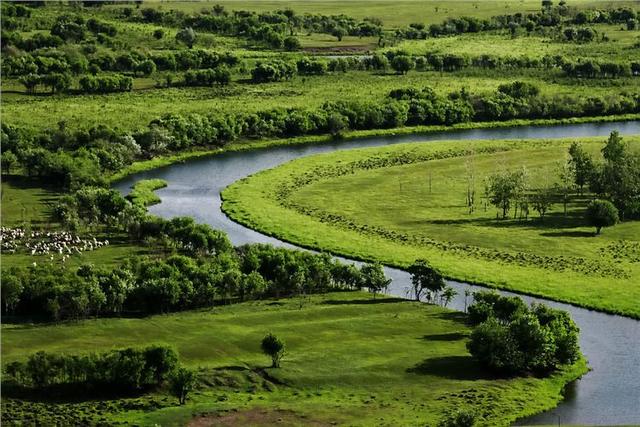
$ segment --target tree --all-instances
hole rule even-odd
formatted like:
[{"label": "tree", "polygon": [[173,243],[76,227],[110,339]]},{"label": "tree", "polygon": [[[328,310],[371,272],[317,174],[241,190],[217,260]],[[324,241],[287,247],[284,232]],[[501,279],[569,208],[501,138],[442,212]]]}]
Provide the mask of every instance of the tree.
[{"label": "tree", "polygon": [[294,36],[290,36],[284,39],[284,46],[285,50],[290,51],[295,51],[300,50],[301,46],[300,42],[297,37]]},{"label": "tree", "polygon": [[569,158],[570,165],[573,171],[573,175],[575,180],[575,184],[579,187],[580,194],[582,194],[584,186],[586,185],[593,174],[594,166],[592,158],[583,148],[581,144],[577,142],[573,142],[569,148],[569,152],[570,160]]},{"label": "tree", "polygon": [[420,301],[422,295],[425,290],[427,291],[427,301],[433,301],[439,292],[445,288],[445,282],[443,276],[425,260],[421,259],[416,261],[407,269],[411,276],[411,280],[413,287],[414,297],[416,301]]},{"label": "tree", "polygon": [[567,211],[569,199],[574,188],[576,180],[574,176],[575,175],[575,171],[570,160],[566,159],[565,161],[559,163],[557,167],[559,174],[560,181],[556,184],[556,188],[562,197],[564,214],[565,218],[567,215]]},{"label": "tree", "polygon": [[588,223],[596,228],[596,234],[600,234],[602,228],[612,226],[616,224],[619,221],[618,210],[611,202],[604,200],[594,200],[588,205],[585,216]]},{"label": "tree", "polygon": [[178,398],[180,406],[181,405],[185,404],[189,393],[192,391],[195,386],[197,378],[196,373],[193,371],[183,367],[180,367],[175,369],[170,376],[170,391],[172,395]]},{"label": "tree", "polygon": [[543,221],[545,215],[553,203],[553,193],[551,189],[547,188],[542,188],[535,191],[530,197],[530,201],[535,211],[539,214],[541,221]]},{"label": "tree", "polygon": [[153,37],[157,40],[159,40],[163,38],[165,33],[163,29],[157,29],[153,31]]},{"label": "tree", "polygon": [[280,368],[280,363],[285,353],[285,346],[284,342],[279,339],[271,333],[268,333],[263,339],[261,343],[261,348],[263,353],[268,356],[272,358],[272,368]]},{"label": "tree", "polygon": [[344,28],[340,27],[337,27],[332,30],[331,35],[337,38],[339,40],[337,41],[342,41],[343,37],[348,34],[347,33],[347,32]]},{"label": "tree", "polygon": [[197,38],[195,31],[190,27],[185,27],[177,32],[175,37],[177,41],[187,45],[190,50],[193,46]]},{"label": "tree", "polygon": [[5,313],[11,312],[20,301],[20,298],[24,288],[21,280],[18,276],[11,274],[3,274],[1,282],[1,290],[0,295]]},{"label": "tree", "polygon": [[345,117],[338,113],[332,113],[327,119],[327,126],[330,133],[334,138],[341,138],[342,134],[348,127],[348,123]]},{"label": "tree", "polygon": [[0,159],[0,168],[3,173],[9,175],[12,167],[17,164],[18,160],[16,155],[12,151],[7,150],[2,152]]},{"label": "tree", "polygon": [[415,62],[413,58],[407,55],[396,55],[391,62],[391,66],[394,70],[400,74],[406,74],[415,67]]},{"label": "tree", "polygon": [[361,271],[363,286],[369,289],[369,291],[373,293],[375,298],[377,293],[386,290],[392,280],[386,278],[382,265],[378,263],[366,264],[362,266]]},{"label": "tree", "polygon": [[521,195],[526,187],[526,171],[523,169],[514,171],[504,171],[489,175],[486,190],[490,201],[493,205],[502,210],[502,219],[506,218],[513,202],[517,200]]}]

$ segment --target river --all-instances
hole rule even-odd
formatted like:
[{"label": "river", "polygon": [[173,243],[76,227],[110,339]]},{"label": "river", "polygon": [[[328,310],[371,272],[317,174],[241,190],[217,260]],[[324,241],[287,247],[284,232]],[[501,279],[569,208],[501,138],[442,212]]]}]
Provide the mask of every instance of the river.
[{"label": "river", "polygon": [[[411,142],[420,143],[442,140],[514,139],[602,136],[603,140],[614,129],[623,134],[640,134],[640,121],[625,122],[592,123],[446,131],[434,133],[373,137],[317,144],[277,147],[218,154],[131,175],[113,186],[126,194],[131,186],[140,179],[160,178],[169,182],[167,187],[156,192],[163,202],[149,208],[151,213],[166,218],[177,216],[191,216],[197,221],[226,232],[234,245],[249,243],[268,243],[291,248],[295,246],[247,228],[230,220],[221,210],[220,192],[238,179],[301,157],[338,150]],[[569,311],[581,330],[580,345],[593,370],[569,386],[564,401],[554,409],[522,421],[516,425],[569,424],[598,425],[640,425],[640,321],[580,308],[565,304],[524,296],[527,302],[537,301]],[[410,284],[409,275],[403,271],[387,267],[387,275],[394,280],[389,289],[391,295],[407,297]],[[459,294],[449,306],[461,311],[465,305],[465,290],[482,288],[458,282],[449,282]]]}]

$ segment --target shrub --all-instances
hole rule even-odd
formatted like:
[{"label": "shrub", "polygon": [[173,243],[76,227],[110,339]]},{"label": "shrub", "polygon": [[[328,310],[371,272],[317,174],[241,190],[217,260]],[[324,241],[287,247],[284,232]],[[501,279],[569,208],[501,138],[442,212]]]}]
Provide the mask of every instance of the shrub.
[{"label": "shrub", "polygon": [[280,363],[284,355],[285,351],[285,347],[284,343],[273,334],[270,333],[264,337],[261,343],[261,348],[264,354],[271,357],[272,363],[271,367],[276,368],[280,367]]},{"label": "shrub", "polygon": [[592,226],[596,228],[596,234],[600,234],[602,227],[609,227],[615,225],[619,220],[618,209],[611,202],[604,200],[593,200],[588,206],[585,215],[587,222]]}]

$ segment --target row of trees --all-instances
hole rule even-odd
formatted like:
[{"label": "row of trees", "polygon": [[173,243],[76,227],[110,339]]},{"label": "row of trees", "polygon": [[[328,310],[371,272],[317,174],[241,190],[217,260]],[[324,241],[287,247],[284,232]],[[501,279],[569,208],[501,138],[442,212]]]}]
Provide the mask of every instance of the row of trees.
[{"label": "row of trees", "polygon": [[577,361],[581,355],[578,342],[579,329],[567,312],[550,308],[541,304],[533,304],[530,308],[518,297],[501,296],[493,292],[475,292],[474,302],[468,309],[468,319],[474,327],[467,346],[472,356],[485,367],[500,375],[513,375],[533,373],[545,375],[562,366]]},{"label": "row of trees", "polygon": [[567,161],[559,165],[558,180],[555,186],[531,190],[527,171],[523,168],[514,170],[503,170],[490,175],[487,179],[485,191],[487,199],[500,210],[503,220],[512,209],[516,218],[520,208],[520,216],[527,216],[530,207],[537,211],[542,219],[554,203],[560,200],[563,204],[566,217],[568,201],[576,194],[582,196],[585,188],[589,189],[593,195],[599,199],[590,202],[585,213],[585,220],[599,232],[601,228],[614,225],[620,219],[640,219],[640,156],[626,145],[618,133],[613,131],[601,151],[603,161],[597,161],[576,141],[569,148]]},{"label": "row of trees", "polygon": [[393,91],[384,102],[328,102],[316,110],[292,109],[275,109],[254,113],[231,115],[169,114],[151,122],[148,127],[131,135],[100,126],[88,130],[68,131],[62,122],[59,129],[36,135],[2,124],[3,161],[10,160],[17,166],[22,166],[29,175],[51,177],[57,184],[71,187],[104,182],[101,174],[96,172],[114,172],[137,159],[196,146],[222,145],[240,138],[291,137],[304,135],[327,134],[338,136],[348,129],[374,129],[404,126],[452,124],[471,121],[495,121],[515,119],[556,118],[634,113],[640,111],[640,96],[636,94],[597,96],[545,96],[530,88],[524,91],[520,82],[513,82],[514,90],[504,87],[492,94],[474,95],[465,90],[445,96],[436,95],[433,91],[412,89]]},{"label": "row of trees", "polygon": [[368,289],[375,294],[385,290],[390,283],[379,264],[367,264],[359,268],[352,265],[339,263],[327,255],[317,255],[307,252],[279,249],[266,245],[249,245],[233,249],[225,234],[205,225],[196,223],[190,218],[176,218],[166,222],[153,216],[131,221],[126,204],[106,192],[83,192],[81,197],[83,205],[77,211],[95,221],[128,228],[130,233],[154,248],[158,255],[151,257],[132,257],[115,269],[100,269],[85,264],[75,271],[60,265],[49,264],[10,269],[2,275],[2,305],[5,313],[40,317],[49,320],[72,319],[133,313],[145,314],[180,310],[259,298],[293,296],[301,296],[337,289]]}]

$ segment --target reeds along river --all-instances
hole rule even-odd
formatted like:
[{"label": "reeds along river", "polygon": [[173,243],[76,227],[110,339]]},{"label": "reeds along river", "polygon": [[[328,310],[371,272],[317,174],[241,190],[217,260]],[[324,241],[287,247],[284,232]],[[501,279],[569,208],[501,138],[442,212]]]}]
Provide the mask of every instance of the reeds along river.
[{"label": "reeds along river", "polygon": [[[250,243],[267,243],[291,248],[295,246],[249,229],[228,219],[221,210],[220,192],[227,186],[239,179],[297,158],[331,151],[362,147],[370,147],[409,142],[425,142],[443,140],[515,139],[602,136],[603,140],[614,129],[623,134],[640,134],[640,121],[593,123],[467,130],[395,136],[374,137],[318,144],[267,148],[241,152],[231,152],[197,159],[133,175],[114,185],[125,194],[133,184],[140,179],[159,178],[168,181],[168,186],[157,192],[163,202],[150,208],[151,213],[163,217],[188,216],[226,232],[235,245]],[[555,409],[522,421],[524,425],[548,424],[640,425],[640,321],[618,316],[610,315],[537,298],[524,297],[528,301],[544,302],[554,307],[570,311],[581,330],[581,347],[589,362],[592,371],[568,387],[565,400]],[[395,269],[387,269],[387,273],[393,280],[389,293],[402,297],[406,296],[410,282],[408,273]],[[450,306],[460,311],[465,307],[465,289],[480,289],[467,284],[452,282],[459,294]]]}]

